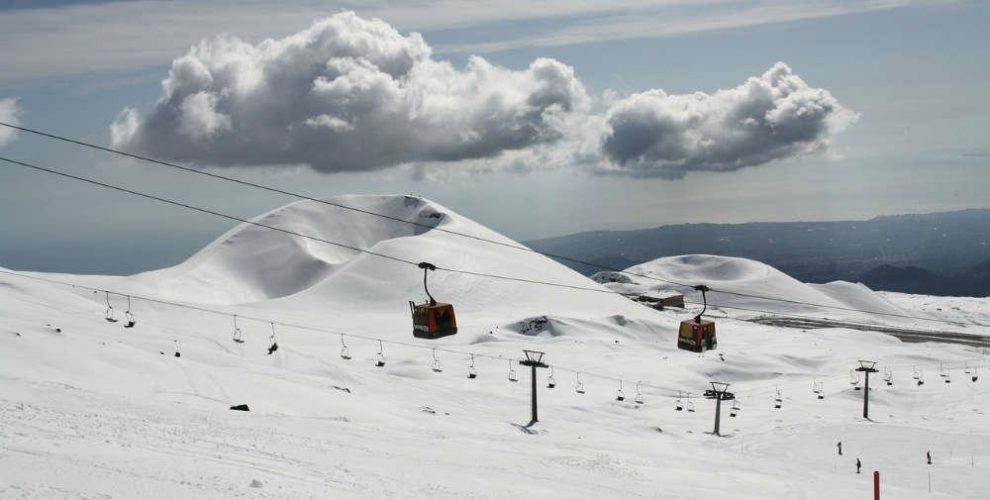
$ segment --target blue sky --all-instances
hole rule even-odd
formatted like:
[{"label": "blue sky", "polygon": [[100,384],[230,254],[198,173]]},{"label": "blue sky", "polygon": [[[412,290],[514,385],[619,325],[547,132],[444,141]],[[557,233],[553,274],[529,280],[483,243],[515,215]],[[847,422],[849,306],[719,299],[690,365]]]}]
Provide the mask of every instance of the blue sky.
[{"label": "blue sky", "polygon": [[[734,88],[783,61],[811,87],[824,89],[859,119],[829,139],[827,151],[783,156],[739,170],[720,172],[700,168],[677,179],[600,174],[562,162],[552,167],[503,168],[501,157],[451,163],[428,160],[349,173],[318,173],[306,167],[223,167],[222,173],[320,196],[347,193],[414,193],[429,197],[515,238],[528,239],[594,229],[624,229],[687,222],[735,222],[777,220],[830,220],[990,206],[990,148],[985,130],[990,130],[990,59],[987,55],[990,7],[978,2],[775,2],[735,1],[642,3],[630,0],[603,7],[592,2],[546,2],[539,8],[521,8],[510,2],[361,3],[359,17],[377,16],[404,35],[419,31],[432,50],[432,59],[463,68],[473,53],[494,64],[521,73],[537,58],[551,58],[571,67],[590,98],[590,115],[605,113],[610,101],[657,88],[675,95]],[[17,98],[22,124],[104,144],[110,143],[109,126],[126,106],[153,115],[172,61],[198,42],[225,33],[252,43],[301,31],[317,19],[356,6],[345,3],[244,1],[237,4],[51,1],[39,3],[0,2],[0,98]],[[0,267],[87,272],[133,272],[178,262],[229,227],[227,223],[3,165],[0,172],[0,227],[4,235]],[[172,197],[249,217],[291,200],[165,171],[21,134],[16,140],[0,148],[0,154]],[[481,173],[473,166],[496,165]]]}]

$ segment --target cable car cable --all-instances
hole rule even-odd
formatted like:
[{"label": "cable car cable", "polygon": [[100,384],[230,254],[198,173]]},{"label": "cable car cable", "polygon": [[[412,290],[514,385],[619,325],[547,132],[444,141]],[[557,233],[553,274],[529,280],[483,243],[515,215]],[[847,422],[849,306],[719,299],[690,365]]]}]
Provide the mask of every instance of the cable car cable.
[{"label": "cable car cable", "polygon": [[[184,172],[197,174],[246,186],[356,212],[418,227],[429,229],[518,250],[525,251],[553,258],[600,269],[663,282],[688,288],[693,285],[646,274],[632,272],[597,263],[552,253],[539,251],[523,246],[517,245],[408,220],[368,210],[350,206],[232,177],[225,176],[181,165],[99,145],[5,122],[0,122],[2,126],[48,138],[98,150],[180,170]],[[764,296],[729,290],[711,289],[711,291],[764,300],[784,302],[832,309],[946,323],[952,323],[937,319],[917,317],[879,311],[867,311],[841,306],[811,303],[778,297]]]},{"label": "cable car cable", "polygon": [[[177,201],[145,193],[52,169],[0,156],[0,160],[19,166],[87,183],[195,211],[296,236],[314,241],[320,242],[402,263],[419,266],[420,263],[370,250],[285,229]],[[435,270],[442,270],[447,272],[519,282],[552,286],[564,288],[622,295],[621,293],[603,287],[599,288],[550,282],[481,272],[435,266]],[[869,314],[890,316],[949,324],[958,324],[950,321],[896,314],[845,308],[841,309]],[[817,307],[831,307],[797,301],[788,302]],[[744,307],[712,305],[719,307],[746,310]],[[753,296],[765,300],[777,300],[769,297]],[[752,311],[774,314],[780,314],[767,311],[754,310]],[[709,291],[719,291],[706,287]]]}]

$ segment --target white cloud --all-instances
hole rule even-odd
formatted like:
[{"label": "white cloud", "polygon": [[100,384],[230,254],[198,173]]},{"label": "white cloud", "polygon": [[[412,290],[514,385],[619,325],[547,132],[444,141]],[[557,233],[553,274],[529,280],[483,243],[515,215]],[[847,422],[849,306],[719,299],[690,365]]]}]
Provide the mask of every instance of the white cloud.
[{"label": "white cloud", "polygon": [[[4,98],[0,100],[0,121],[14,125],[20,125],[20,119],[22,112],[17,99],[13,98]],[[7,145],[15,141],[19,131],[4,126],[0,126],[0,147]]]},{"label": "white cloud", "polygon": [[430,48],[418,33],[405,36],[381,20],[366,20],[352,13],[341,13],[315,22],[311,27],[287,37],[254,44],[229,36],[200,42],[185,55],[174,60],[168,78],[162,83],[163,95],[146,119],[132,109],[125,109],[111,127],[113,145],[159,157],[223,165],[305,164],[324,172],[367,170],[416,161],[453,161],[497,156],[504,151],[518,150],[558,140],[565,132],[564,124],[569,114],[586,111],[589,99],[570,67],[550,59],[536,59],[526,70],[512,71],[473,56],[462,70],[432,57]]},{"label": "white cloud", "polygon": [[446,163],[471,172],[582,167],[609,174],[678,178],[693,170],[728,171],[827,150],[832,136],[857,119],[825,89],[810,87],[786,65],[778,62],[769,71],[738,86],[713,92],[673,95],[656,89],[623,97],[607,90],[593,113],[590,98],[571,68],[552,59],[536,59],[525,70],[508,70],[473,56],[462,69],[435,58],[420,34],[403,35],[384,21],[364,19],[354,13],[339,13],[287,37],[253,44],[228,36],[202,41],[174,60],[167,79],[162,82],[162,96],[145,118],[134,108],[124,109],[110,128],[113,146],[158,157],[211,165],[306,165],[320,172],[367,171],[408,163]]},{"label": "white cloud", "polygon": [[678,178],[693,170],[728,171],[823,151],[828,147],[832,135],[842,130],[856,119],[856,114],[846,109],[825,89],[810,87],[785,64],[779,62],[761,76],[749,78],[746,82],[734,88],[719,90],[711,94],[702,93],[671,95],[659,89],[632,95],[613,103],[605,115],[607,129],[602,138],[601,149],[606,161],[600,165],[606,173]]}]

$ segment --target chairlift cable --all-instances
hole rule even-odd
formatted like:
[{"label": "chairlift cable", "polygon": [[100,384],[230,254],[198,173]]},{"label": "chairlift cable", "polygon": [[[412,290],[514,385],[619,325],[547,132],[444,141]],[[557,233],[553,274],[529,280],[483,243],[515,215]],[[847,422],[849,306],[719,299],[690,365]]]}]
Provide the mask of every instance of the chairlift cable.
[{"label": "chairlift cable", "polygon": [[[207,313],[234,317],[235,327],[239,315],[199,306],[132,294],[127,294],[39,276],[28,275],[0,269],[0,273],[51,283],[99,292],[103,292],[106,298],[111,294],[123,295],[145,301]],[[283,327],[322,333],[344,334],[344,332],[312,327],[307,325],[297,324],[257,317],[241,316],[246,319],[259,322],[268,322],[272,327],[273,331],[272,338],[274,338],[274,328],[276,324]],[[579,378],[582,373],[593,378],[605,380],[621,381],[621,378],[611,376],[580,369],[569,368],[565,366],[555,365],[557,369],[577,373]],[[446,352],[462,355],[469,355],[473,354],[478,357],[496,360],[503,360],[508,359],[511,367],[513,357],[507,358],[501,355],[491,355],[474,353],[447,348],[435,347],[435,351]],[[647,387],[672,395],[678,390],[668,387],[643,382],[642,386]],[[412,348],[425,349],[425,346],[408,342],[388,340],[390,344]],[[351,333],[345,333],[353,337],[371,341],[377,340],[382,348],[385,341],[369,336]],[[747,388],[744,393],[756,393],[759,389]],[[988,365],[973,365],[986,369]],[[768,311],[756,311],[766,313],[772,313]]]},{"label": "chairlift cable", "polygon": [[[269,186],[188,167],[173,163],[98,145],[91,143],[0,121],[0,125],[28,133],[131,158],[151,163],[205,176],[293,197],[357,212],[419,227],[438,231],[496,245],[537,254],[554,259],[561,260],[605,270],[663,282],[689,288],[691,285],[646,274],[632,272],[597,263],[586,261],[548,252],[542,252],[523,246],[503,242],[404,219],[296,193]],[[887,312],[862,310],[841,306],[812,303],[777,297],[764,296],[728,290],[710,289],[711,291],[764,300],[798,304],[814,307],[840,310],[942,323],[953,323],[933,318],[926,318]],[[1,157],[0,159],[30,168],[39,168]],[[51,173],[75,177],[61,172],[42,169]],[[217,213],[212,214],[237,220],[230,216]]]}]

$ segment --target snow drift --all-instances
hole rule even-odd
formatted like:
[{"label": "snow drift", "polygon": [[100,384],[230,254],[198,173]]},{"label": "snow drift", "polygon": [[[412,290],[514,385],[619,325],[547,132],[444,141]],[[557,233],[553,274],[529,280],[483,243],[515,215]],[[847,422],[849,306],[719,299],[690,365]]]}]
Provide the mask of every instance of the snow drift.
[{"label": "snow drift", "polygon": [[903,310],[863,285],[839,281],[825,284],[806,284],[764,263],[744,258],[699,254],[665,257],[627,268],[626,275],[634,284],[610,284],[611,288],[628,293],[648,293],[661,290],[674,290],[691,295],[693,300],[700,302],[701,295],[691,289],[690,285],[705,284],[716,290],[708,294],[708,301],[719,306],[739,307],[786,314],[820,314],[824,312],[833,317],[837,316],[850,319],[897,322],[897,316],[880,316],[828,308],[840,308],[892,315],[920,315]]}]

